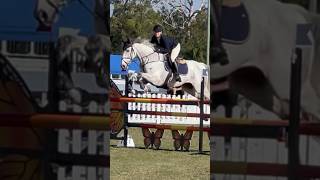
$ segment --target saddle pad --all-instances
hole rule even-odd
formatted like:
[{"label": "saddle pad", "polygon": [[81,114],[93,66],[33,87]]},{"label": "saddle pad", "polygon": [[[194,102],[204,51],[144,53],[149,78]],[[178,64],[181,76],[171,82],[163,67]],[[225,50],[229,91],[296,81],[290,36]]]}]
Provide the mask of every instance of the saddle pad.
[{"label": "saddle pad", "polygon": [[[178,67],[178,73],[181,75],[186,75],[188,72],[188,67],[186,63],[177,63]],[[169,61],[165,61],[164,66],[165,66],[165,70],[168,72],[172,71],[171,70],[171,68],[168,62]]]},{"label": "saddle pad", "polygon": [[188,72],[188,68],[187,64],[183,64],[177,63],[178,67],[178,73],[182,75],[186,75]]},{"label": "saddle pad", "polygon": [[221,17],[221,27],[222,41],[226,42],[227,43],[237,44],[241,44],[245,42],[249,35],[250,24],[249,23],[249,17],[245,7],[241,2],[241,5],[236,7],[232,7],[222,6]]}]

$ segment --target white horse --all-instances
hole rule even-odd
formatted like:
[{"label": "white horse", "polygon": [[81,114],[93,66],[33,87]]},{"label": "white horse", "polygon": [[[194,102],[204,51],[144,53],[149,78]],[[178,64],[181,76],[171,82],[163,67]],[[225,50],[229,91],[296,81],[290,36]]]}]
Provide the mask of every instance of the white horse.
[{"label": "white horse", "polygon": [[107,35],[109,34],[109,20],[105,15],[105,14],[109,15],[109,13],[110,9],[108,7],[109,1],[103,0],[93,0],[95,5],[94,10],[88,10],[85,4],[86,1],[81,0],[77,0],[75,3],[74,0],[36,0],[36,5],[34,11],[34,16],[38,22],[38,30],[45,31],[51,31],[52,27],[57,20],[58,20],[60,12],[67,6],[76,3],[80,4],[82,6],[94,17],[95,21],[95,28],[97,33]]},{"label": "white horse", "polygon": [[[250,23],[249,35],[245,41],[240,44],[235,44],[225,41],[223,44],[227,51],[230,62],[226,65],[217,64],[211,65],[212,70],[210,72],[211,80],[216,80],[224,77],[228,77],[228,86],[264,108],[273,112],[283,118],[287,118],[289,111],[290,83],[291,61],[295,47],[296,33],[296,28],[297,24],[302,24],[311,23],[316,25],[320,23],[320,18],[316,15],[309,12],[297,5],[287,4],[274,0],[256,1],[258,0],[242,0],[248,14]],[[309,57],[306,53],[303,57],[302,68],[302,84],[301,101],[302,111],[315,116],[320,120],[320,78],[319,43],[319,33],[317,32],[314,37],[315,42],[310,49]],[[213,85],[213,92],[218,85]]]},{"label": "white horse", "polygon": [[[203,70],[208,70],[208,66],[203,63],[200,63],[193,60],[185,60],[188,68],[188,73],[180,75],[181,79],[181,82],[176,82],[171,72],[170,68],[167,68],[165,64],[166,64],[165,55],[155,52],[151,44],[147,45],[144,43],[132,43],[128,40],[129,41],[125,42],[121,65],[122,69],[126,69],[131,62],[134,58],[138,57],[141,67],[142,72],[138,74],[138,79],[140,83],[142,89],[146,90],[145,84],[149,82],[150,83],[158,87],[166,87],[172,90],[182,90],[188,93],[197,98],[200,98]],[[204,98],[209,100],[210,98],[209,86],[208,79],[208,75],[204,77]]]}]

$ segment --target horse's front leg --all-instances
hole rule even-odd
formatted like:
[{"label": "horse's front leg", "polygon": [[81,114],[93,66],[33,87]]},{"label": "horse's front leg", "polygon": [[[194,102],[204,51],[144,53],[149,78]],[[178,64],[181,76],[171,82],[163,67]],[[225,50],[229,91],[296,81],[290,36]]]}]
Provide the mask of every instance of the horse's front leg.
[{"label": "horse's front leg", "polygon": [[140,73],[139,73],[137,77],[137,81],[140,86],[140,88],[145,92],[143,93],[147,93],[149,90],[148,91],[148,86],[145,84],[149,83],[145,81],[147,80],[143,79],[143,78]]},{"label": "horse's front leg", "polygon": [[162,86],[164,82],[164,79],[161,78],[164,78],[159,75],[155,74],[144,73],[140,73],[140,77],[145,80],[145,81],[150,83],[156,86]]},{"label": "horse's front leg", "polygon": [[145,92],[143,93],[147,93],[151,91],[150,85],[147,85],[150,83],[146,82],[142,77],[141,79],[139,79],[140,88]]},{"label": "horse's front leg", "polygon": [[141,89],[144,89],[146,91],[150,91],[151,87],[150,89],[151,84],[156,85],[154,86],[159,86],[163,85],[163,80],[158,77],[161,77],[156,75],[145,73],[139,73],[139,78],[140,76],[139,80]]}]

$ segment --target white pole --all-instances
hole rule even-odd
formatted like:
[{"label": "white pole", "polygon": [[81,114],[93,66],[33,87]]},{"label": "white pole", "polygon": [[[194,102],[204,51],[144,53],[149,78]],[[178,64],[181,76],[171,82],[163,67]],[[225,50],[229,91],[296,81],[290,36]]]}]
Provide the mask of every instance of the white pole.
[{"label": "white pole", "polygon": [[310,12],[317,13],[317,0],[309,0],[309,10]]},{"label": "white pole", "polygon": [[209,67],[209,58],[210,44],[210,5],[211,7],[210,2],[210,0],[208,0],[208,10],[207,12],[208,16],[207,25],[208,23],[207,27],[208,25],[207,32],[208,32],[207,39],[207,64]]}]

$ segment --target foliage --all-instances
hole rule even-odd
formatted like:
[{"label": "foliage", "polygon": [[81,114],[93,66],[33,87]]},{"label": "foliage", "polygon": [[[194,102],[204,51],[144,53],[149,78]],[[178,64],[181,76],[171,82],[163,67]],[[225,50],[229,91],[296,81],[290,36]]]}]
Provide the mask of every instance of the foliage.
[{"label": "foliage", "polygon": [[154,26],[154,23],[160,21],[160,16],[153,10],[150,1],[142,1],[132,0],[125,3],[118,2],[114,4],[114,9],[113,14],[111,18],[111,31],[112,51],[120,53],[122,49],[122,42],[126,37],[135,38],[139,37],[144,38],[149,38],[150,34],[149,30]]},{"label": "foliage", "polygon": [[[176,38],[177,41],[181,43],[181,51],[180,56],[189,59],[193,59],[197,61],[206,62],[207,40],[207,9],[203,6],[195,11],[189,6],[193,6],[193,3],[188,5],[179,7],[178,3],[174,1],[144,0],[113,0],[111,2],[114,8],[111,18],[111,31],[112,53],[122,53],[122,41],[129,37],[133,39],[138,37],[146,39],[150,39],[152,35],[152,29],[154,25],[161,24],[164,28],[164,34]],[[193,10],[188,13],[188,7]],[[181,11],[182,8],[187,9],[186,11]],[[193,2],[192,0],[187,2]]]}]

